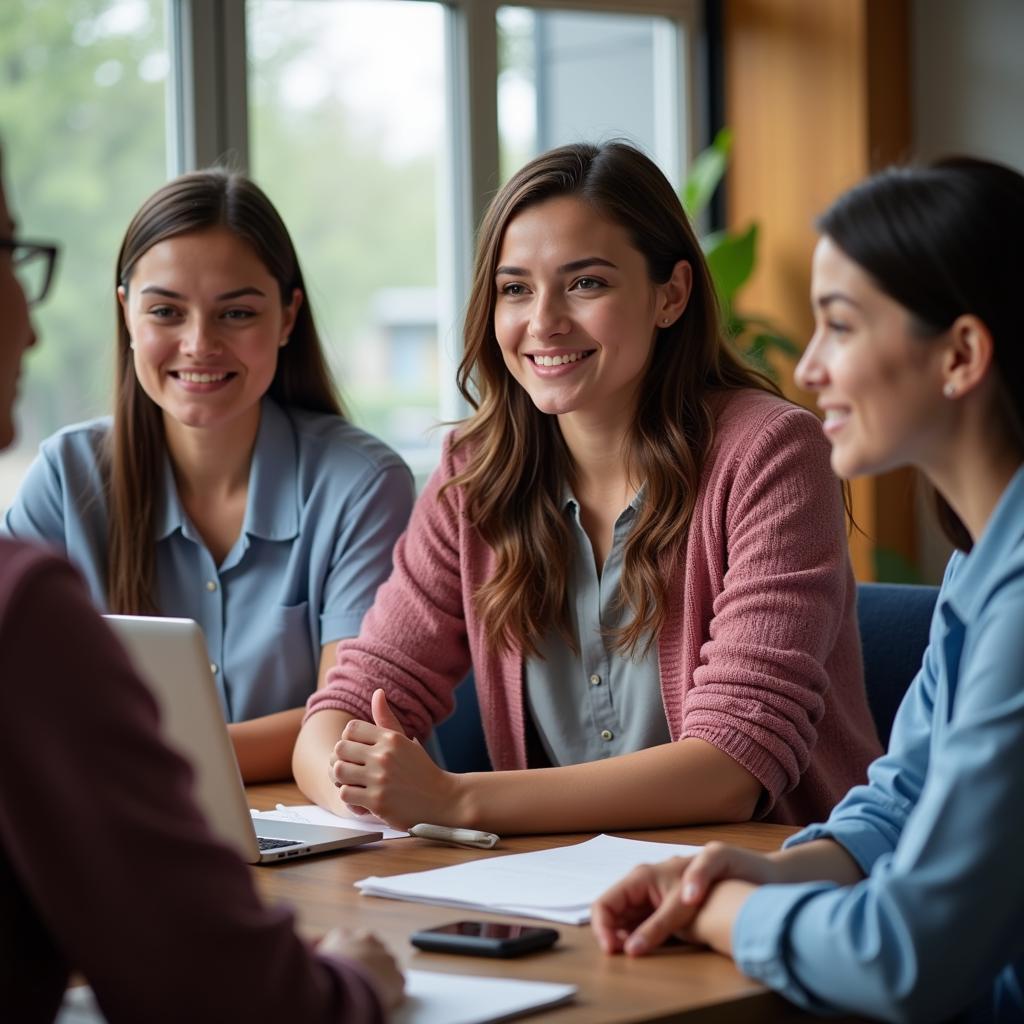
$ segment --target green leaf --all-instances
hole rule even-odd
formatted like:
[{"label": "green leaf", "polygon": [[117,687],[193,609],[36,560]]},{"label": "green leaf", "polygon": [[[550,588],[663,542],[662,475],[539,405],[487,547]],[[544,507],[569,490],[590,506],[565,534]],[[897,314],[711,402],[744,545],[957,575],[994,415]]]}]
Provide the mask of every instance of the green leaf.
[{"label": "green leaf", "polygon": [[696,218],[706,207],[724,175],[732,142],[732,132],[724,127],[717,134],[711,145],[694,159],[683,186],[682,200],[685,211],[691,219]]},{"label": "green leaf", "polygon": [[740,350],[747,364],[774,380],[779,379],[776,369],[766,357],[763,347],[758,344],[758,340],[756,339],[749,347]]},{"label": "green leaf", "polygon": [[[751,343],[751,348],[757,347],[758,351],[765,352],[774,349],[791,358],[796,358],[800,356],[801,350],[791,339],[774,332],[759,332],[754,337]],[[749,322],[743,326],[746,330],[749,326]]]},{"label": "green leaf", "polygon": [[742,234],[736,235],[725,232],[716,232],[702,240],[702,244],[719,299],[731,306],[735,295],[752,273],[755,261],[758,228],[755,222]]}]

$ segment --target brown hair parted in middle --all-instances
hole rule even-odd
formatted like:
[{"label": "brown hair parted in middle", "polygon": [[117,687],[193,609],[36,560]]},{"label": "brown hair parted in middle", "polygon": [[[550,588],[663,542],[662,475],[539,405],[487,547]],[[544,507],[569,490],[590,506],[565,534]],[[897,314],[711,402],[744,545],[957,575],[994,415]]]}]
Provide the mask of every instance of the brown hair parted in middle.
[{"label": "brown hair parted in middle", "polygon": [[[288,344],[280,350],[276,372],[267,393],[282,405],[344,416],[322,349],[294,245],[277,210],[257,185],[241,174],[217,168],[185,174],[167,183],[146,200],[128,226],[117,261],[115,286],[129,289],[135,265],[156,243],[177,236],[223,226],[250,246],[279,285],[282,303],[288,303],[297,288],[304,294]],[[109,517],[107,563],[107,598],[110,611],[132,614],[157,614],[154,592],[155,574],[154,519],[162,485],[165,445],[161,409],[144,391],[135,374],[129,333],[119,305],[115,303],[117,330],[114,419],[103,467],[108,483]]]},{"label": "brown hair parted in middle", "polygon": [[469,458],[464,470],[447,485],[462,488],[467,516],[496,555],[494,573],[474,597],[488,636],[507,649],[517,645],[535,656],[553,622],[572,646],[568,606],[569,532],[559,506],[563,483],[573,479],[572,461],[554,416],[541,413],[505,366],[494,330],[496,264],[507,225],[525,209],[555,197],[572,196],[592,207],[594,215],[622,225],[645,260],[651,282],[665,284],[679,260],[692,267],[693,287],[685,312],[673,325],[659,329],[643,382],[627,456],[632,475],[645,484],[645,496],[625,549],[620,601],[633,617],[611,640],[621,652],[646,651],[657,636],[666,614],[666,575],[671,561],[679,556],[688,531],[704,463],[715,435],[710,395],[730,389],[756,388],[778,393],[772,382],[741,362],[723,338],[713,284],[697,238],[669,181],[651,160],[630,144],[612,142],[603,145],[575,144],[554,149],[527,164],[497,193],[482,222],[464,332],[465,349],[458,376],[460,390],[475,411],[459,427],[453,448],[465,447]]}]

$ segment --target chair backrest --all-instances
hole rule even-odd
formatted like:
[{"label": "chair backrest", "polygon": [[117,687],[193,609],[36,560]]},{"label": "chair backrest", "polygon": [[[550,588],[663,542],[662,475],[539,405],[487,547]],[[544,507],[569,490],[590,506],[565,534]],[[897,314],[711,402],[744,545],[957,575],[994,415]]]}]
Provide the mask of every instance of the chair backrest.
[{"label": "chair backrest", "polygon": [[473,673],[472,672],[457,686],[455,693],[455,708],[452,714],[435,728],[435,733],[440,744],[444,765],[447,770],[459,773],[490,770],[491,766],[483,731]]},{"label": "chair backrest", "polygon": [[931,620],[938,592],[938,587],[928,586],[870,583],[860,583],[857,589],[858,615],[868,701],[883,747],[887,747],[895,715],[906,691],[920,668],[928,640]]}]

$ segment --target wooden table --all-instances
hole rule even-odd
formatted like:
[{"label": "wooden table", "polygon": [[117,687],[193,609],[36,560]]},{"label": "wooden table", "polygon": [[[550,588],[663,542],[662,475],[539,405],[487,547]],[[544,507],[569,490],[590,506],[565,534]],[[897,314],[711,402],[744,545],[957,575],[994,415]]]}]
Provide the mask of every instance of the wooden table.
[{"label": "wooden table", "polygon": [[[302,931],[317,935],[336,925],[376,931],[406,968],[466,974],[496,975],[577,984],[580,990],[574,1003],[528,1018],[565,1024],[626,1024],[630,1022],[776,1022],[813,1020],[762,986],[742,976],[727,958],[690,947],[674,947],[640,960],[602,954],[588,926],[556,925],[562,936],[554,950],[507,961],[427,953],[412,948],[407,938],[413,931],[468,917],[487,920],[513,920],[506,916],[363,896],[352,886],[355,881],[371,875],[385,876],[455,864],[472,859],[543,849],[592,838],[590,834],[505,838],[493,852],[461,849],[414,838],[390,840],[349,851],[254,868],[258,886],[266,900],[287,902],[295,908]],[[700,844],[717,839],[759,850],[774,850],[793,829],[779,825],[744,824],[631,832],[629,837],[653,841]],[[250,806],[269,810],[277,803],[307,803],[294,785],[249,786]]]}]

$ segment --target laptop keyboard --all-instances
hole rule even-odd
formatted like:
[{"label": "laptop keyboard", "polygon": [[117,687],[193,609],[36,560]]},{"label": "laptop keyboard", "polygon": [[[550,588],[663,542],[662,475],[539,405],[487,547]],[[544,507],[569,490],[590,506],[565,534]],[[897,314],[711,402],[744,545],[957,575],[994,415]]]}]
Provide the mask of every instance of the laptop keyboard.
[{"label": "laptop keyboard", "polygon": [[284,840],[257,836],[258,845],[261,852],[277,849],[288,846],[302,845],[294,840]]}]

